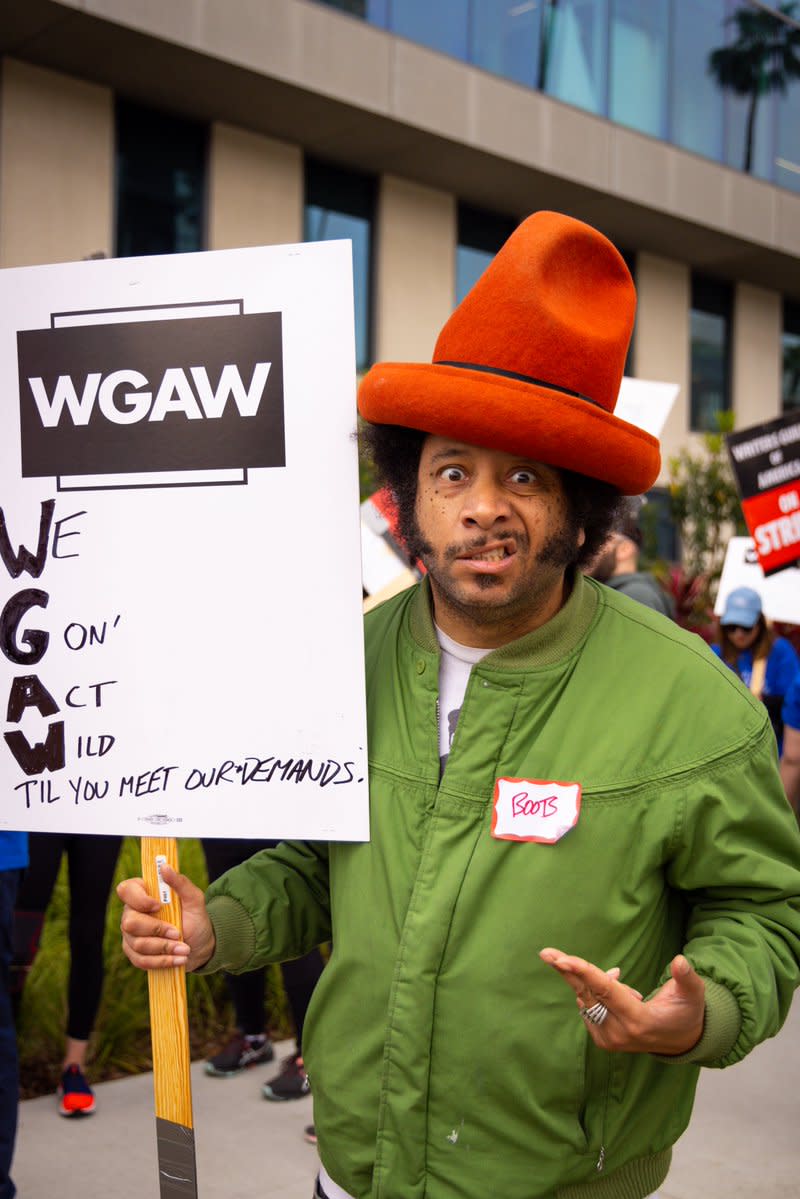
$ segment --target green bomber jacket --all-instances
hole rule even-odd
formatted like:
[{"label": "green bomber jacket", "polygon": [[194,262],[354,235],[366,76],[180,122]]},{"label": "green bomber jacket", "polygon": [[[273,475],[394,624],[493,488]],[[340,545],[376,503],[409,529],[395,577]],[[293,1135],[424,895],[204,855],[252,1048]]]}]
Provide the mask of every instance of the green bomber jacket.
[{"label": "green bomber jacket", "polygon": [[[656,1189],[668,1171],[671,1147],[688,1123],[700,1065],[728,1067],[781,1027],[798,981],[800,953],[800,837],[777,774],[775,741],[765,710],[697,637],[610,589],[578,575],[565,606],[547,625],[488,655],[473,668],[446,768],[440,778],[437,718],[439,656],[426,582],[386,602],[366,617],[371,836],[369,843],[285,843],[232,870],[209,889],[208,906],[218,940],[210,969],[242,971],[300,955],[332,938],[332,954],[309,1008],[302,1044],[312,1089],[320,1155],[329,1175],[355,1199],[601,1199],[641,1199]],[[537,952],[551,945],[621,971],[623,980],[647,996],[665,980],[672,956],[683,950],[707,984],[702,1041],[682,1058],[604,1052],[594,1045],[578,1015],[573,994]],[[572,797],[571,817],[550,837],[545,819],[565,795]]]}]

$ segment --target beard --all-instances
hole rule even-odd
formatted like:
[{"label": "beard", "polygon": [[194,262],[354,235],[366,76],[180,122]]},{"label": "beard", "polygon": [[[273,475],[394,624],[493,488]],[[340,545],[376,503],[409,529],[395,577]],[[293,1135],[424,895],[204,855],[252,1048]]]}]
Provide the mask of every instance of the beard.
[{"label": "beard", "polygon": [[464,585],[454,580],[449,570],[452,563],[465,555],[479,553],[487,544],[513,540],[516,544],[516,552],[523,557],[531,555],[530,538],[523,531],[480,536],[464,543],[448,545],[438,556],[433,546],[422,537],[417,526],[413,532],[415,551],[425,567],[442,600],[477,625],[493,626],[500,620],[533,611],[574,564],[580,551],[578,541],[580,529],[576,522],[567,517],[562,525],[544,541],[531,560],[529,568],[503,597],[493,602],[492,592],[508,586],[501,576],[479,574],[471,581],[481,594],[480,598],[474,598]]}]

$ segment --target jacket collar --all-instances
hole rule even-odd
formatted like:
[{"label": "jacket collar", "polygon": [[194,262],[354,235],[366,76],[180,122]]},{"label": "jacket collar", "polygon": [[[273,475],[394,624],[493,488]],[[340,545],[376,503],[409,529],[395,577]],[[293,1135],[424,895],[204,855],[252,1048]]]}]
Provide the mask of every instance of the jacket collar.
[{"label": "jacket collar", "polygon": [[[556,615],[541,627],[491,652],[481,662],[481,668],[500,670],[528,670],[532,668],[551,666],[571,653],[583,640],[597,612],[600,602],[599,585],[576,570],[568,599]],[[429,653],[439,654],[432,614],[432,600],[429,580],[426,576],[416,589],[408,610],[409,631],[419,648]]]}]

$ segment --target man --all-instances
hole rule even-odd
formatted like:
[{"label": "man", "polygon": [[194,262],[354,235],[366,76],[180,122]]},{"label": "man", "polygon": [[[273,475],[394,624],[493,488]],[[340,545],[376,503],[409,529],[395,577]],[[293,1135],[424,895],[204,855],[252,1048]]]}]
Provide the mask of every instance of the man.
[{"label": "man", "polygon": [[639,554],[642,542],[641,530],[633,511],[629,508],[620,515],[607,541],[587,571],[593,578],[674,620],[674,603],[651,573],[639,570]]},{"label": "man", "polygon": [[240,970],[301,953],[332,935],[335,947],[312,1002],[306,1027],[306,1051],[322,1164],[317,1193],[330,1199],[483,1199],[494,1192],[508,1199],[643,1199],[667,1176],[671,1147],[688,1122],[699,1064],[728,1066],[779,1029],[798,979],[800,840],[779,782],[767,714],[697,640],[581,574],[608,535],[620,493],[639,494],[652,484],[660,467],[656,440],[612,415],[634,317],[634,285],[619,253],[594,229],[556,213],[537,213],[519,227],[442,330],[432,364],[378,364],[362,382],[359,400],[374,458],[396,498],[405,543],[428,569],[423,582],[373,610],[366,619],[372,841],[365,844],[285,844],[244,864],[218,881],[208,895],[167,869],[184,903],[184,939],[160,922],[139,880],[122,883],[124,949],[137,966]]}]

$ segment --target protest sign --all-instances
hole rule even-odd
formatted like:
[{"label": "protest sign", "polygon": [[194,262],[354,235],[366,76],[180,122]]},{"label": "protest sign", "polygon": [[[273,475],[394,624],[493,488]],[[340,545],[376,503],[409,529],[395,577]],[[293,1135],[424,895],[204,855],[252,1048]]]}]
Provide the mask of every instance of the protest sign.
[{"label": "protest sign", "polygon": [[361,840],[368,836],[351,269],[349,242],[326,243],[49,266],[0,272],[0,461],[3,483],[0,528],[0,686],[7,705],[2,753],[0,827],[46,831]]},{"label": "protest sign", "polygon": [[655,437],[660,437],[680,390],[679,384],[648,380],[625,376],[622,380],[614,412],[617,417],[645,430]]},{"label": "protest sign", "polygon": [[741,498],[744,516],[764,575],[768,576],[791,565],[800,558],[800,413],[795,412],[726,436],[726,444],[733,472]]},{"label": "protest sign", "polygon": [[738,587],[747,587],[756,590],[761,598],[764,615],[770,621],[800,625],[800,568],[797,563],[766,578],[759,563],[754,541],[748,537],[733,537],[728,544],[714,608],[715,615],[720,616],[724,610],[728,595]]}]

